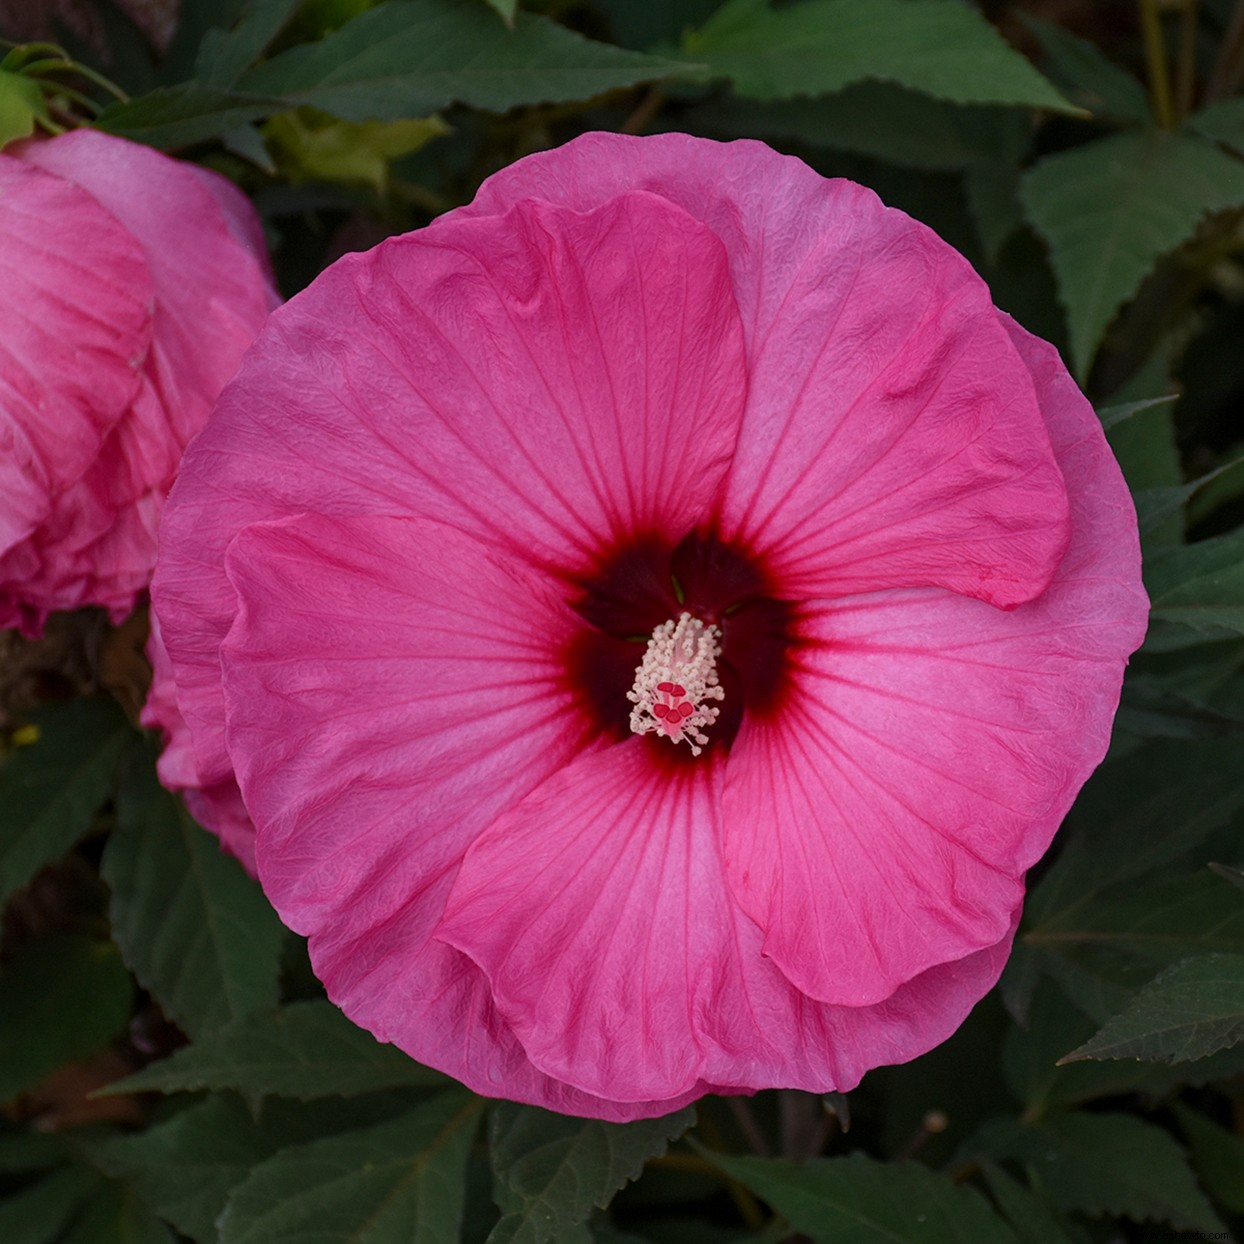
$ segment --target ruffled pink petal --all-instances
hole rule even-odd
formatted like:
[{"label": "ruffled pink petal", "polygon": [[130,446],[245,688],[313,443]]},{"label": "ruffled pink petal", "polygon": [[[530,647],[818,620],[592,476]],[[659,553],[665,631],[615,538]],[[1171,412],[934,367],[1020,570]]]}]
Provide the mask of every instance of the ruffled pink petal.
[{"label": "ruffled pink petal", "polygon": [[621,1119],[673,1109],[690,1099],[615,1107],[553,1082],[534,1069],[490,1002],[485,982],[467,958],[430,940],[463,852],[485,824],[590,743],[571,691],[561,686],[557,650],[582,624],[523,567],[502,565],[479,543],[447,527],[401,518],[331,519],[306,515],[249,527],[230,546],[229,572],[240,610],[224,649],[230,737],[242,786],[258,827],[259,868],[265,890],[288,925],[309,936],[312,959],[331,996],[355,1021],[487,1094],[510,1096],[578,1113]]},{"label": "ruffled pink petal", "polygon": [[721,534],[762,554],[773,577],[793,596],[934,584],[1008,608],[1041,592],[1067,545],[1067,500],[1026,372],[996,321],[987,288],[963,259],[929,230],[850,182],[823,179],[801,162],[752,141],[724,145],[677,134],[638,139],[619,135],[591,134],[505,169],[487,181],[466,212],[485,216],[526,195],[585,210],[635,185],[667,198],[708,226],[724,242],[747,343],[749,394],[739,445],[721,502]]},{"label": "ruffled pink petal", "polygon": [[726,467],[742,403],[741,338],[721,245],[707,230],[661,199],[633,193],[584,215],[539,204],[518,204],[501,220],[473,221],[447,217],[429,229],[343,260],[276,315],[188,457],[165,531],[165,552],[153,592],[178,669],[179,699],[192,728],[204,778],[221,781],[229,770],[222,732],[217,647],[232,621],[232,599],[219,571],[225,546],[241,526],[308,509],[344,514],[381,512],[434,518],[481,537],[511,558],[547,566],[561,576],[583,571],[610,540],[642,531],[676,540],[703,515]]},{"label": "ruffled pink petal", "polygon": [[[42,622],[25,607],[25,586],[44,569],[41,542],[24,545],[51,513],[61,495],[77,484],[140,390],[142,369],[152,343],[151,281],[139,246],[118,221],[84,190],[6,154],[0,156],[0,627]],[[66,236],[76,238],[75,246],[65,246]]]},{"label": "ruffled pink petal", "polygon": [[730,881],[739,901],[765,931],[765,950],[795,984],[813,997],[854,1005],[873,1004],[920,971],[996,942],[1022,896],[1023,873],[1044,851],[1081,785],[1105,753],[1127,657],[1143,640],[1147,604],[1141,586],[1134,510],[1096,418],[1050,347],[1002,319],[1033,374],[1072,500],[1073,543],[1044,595],[1010,612],[934,590],[890,592],[809,606],[793,661],[792,692],[779,716],[746,720],[731,754],[724,803]]},{"label": "ruffled pink petal", "polygon": [[138,145],[84,129],[49,141],[33,141],[14,147],[22,161],[79,185],[120,222],[140,244],[149,270],[147,292],[154,297],[153,341],[142,370],[142,386],[77,487],[67,493],[47,522],[41,544],[44,564],[38,591],[48,610],[92,602],[106,606],[117,620],[126,613],[149,580],[156,553],[156,533],[165,497],[188,441],[204,424],[217,396],[278,299],[262,249],[252,249],[258,237],[252,212],[244,213],[236,191],[217,184],[223,180]]},{"label": "ruffled pink petal", "polygon": [[257,876],[254,842],[255,832],[233,778],[205,788],[199,778],[189,731],[177,705],[173,671],[160,634],[158,620],[153,613],[146,653],[152,668],[152,684],[140,717],[143,726],[161,731],[164,746],[157,764],[158,777],[165,788],[182,793],[189,810],[198,822],[216,835],[225,849],[239,860],[251,876]]},{"label": "ruffled pink petal", "polygon": [[1016,912],[1005,911],[996,944],[964,963],[941,966],[926,980],[913,981],[881,1007],[826,1006],[804,997],[762,952],[762,934],[734,904],[725,876],[720,837],[721,764],[675,765],[649,741],[634,740],[586,755],[554,774],[476,840],[463,861],[435,936],[469,955],[487,977],[498,1010],[539,1070],[592,1094],[623,1101],[666,1098],[704,1086],[784,1085],[818,1091],[852,1088],[870,1066],[910,1059],[947,1035],[997,977],[1009,947]]},{"label": "ruffled pink petal", "polygon": [[[177,445],[171,453],[173,468],[185,443],[202,427],[215,400],[270,311],[279,303],[263,248],[254,249],[255,228],[239,225],[237,194],[208,184],[214,175],[169,158],[145,146],[84,129],[47,141],[26,142],[15,148],[22,160],[80,185],[120,221],[142,245],[151,274],[156,302],[155,350],[148,374],[158,393],[168,430],[159,443]],[[155,427],[143,427],[145,458],[135,466],[135,478],[124,487],[137,493],[140,484],[152,485]],[[172,474],[165,472],[159,480],[166,488]]]}]

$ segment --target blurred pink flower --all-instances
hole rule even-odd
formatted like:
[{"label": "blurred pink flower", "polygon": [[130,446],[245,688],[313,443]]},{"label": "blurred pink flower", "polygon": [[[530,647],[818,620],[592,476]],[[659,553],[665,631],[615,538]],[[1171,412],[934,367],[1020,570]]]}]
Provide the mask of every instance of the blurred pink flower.
[{"label": "blurred pink flower", "polygon": [[202,426],[216,398],[278,298],[273,288],[257,219],[245,198],[227,180],[101,132],[80,131],[6,147],[0,155],[0,626],[37,635],[50,612],[96,603],[120,621],[151,579],[160,511],[186,443]]},{"label": "blurred pink flower", "polygon": [[238,782],[255,825],[260,881],[289,926],[305,934],[328,993],[358,1024],[483,1092],[616,1121],[664,1112],[709,1091],[850,1089],[869,1067],[910,1059],[947,1037],[1001,972],[1019,916],[1024,877],[1107,746],[1124,666],[1146,625],[1134,510],[1094,414],[1051,349],[997,311],[970,266],[928,230],[851,183],[828,180],[757,143],[592,135],[499,172],[468,207],[335,266],[275,316],[188,456],[170,506],[154,593],[203,779]]}]

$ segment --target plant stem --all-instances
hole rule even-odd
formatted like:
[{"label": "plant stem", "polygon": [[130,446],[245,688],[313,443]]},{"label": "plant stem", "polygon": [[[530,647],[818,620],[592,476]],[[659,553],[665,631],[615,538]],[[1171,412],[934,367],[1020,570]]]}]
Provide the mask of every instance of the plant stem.
[{"label": "plant stem", "polygon": [[1172,130],[1175,126],[1167,59],[1158,0],[1140,0],[1140,15],[1151,98],[1156,120],[1163,130]]},{"label": "plant stem", "polygon": [[1199,0],[1183,0],[1180,16],[1179,46],[1176,71],[1175,103],[1177,116],[1181,120],[1187,117],[1193,110],[1196,80],[1196,46]]}]

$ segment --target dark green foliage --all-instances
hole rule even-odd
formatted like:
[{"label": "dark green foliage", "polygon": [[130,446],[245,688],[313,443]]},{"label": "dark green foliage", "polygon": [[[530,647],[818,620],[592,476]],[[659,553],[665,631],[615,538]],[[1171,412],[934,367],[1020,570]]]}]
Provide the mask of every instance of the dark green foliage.
[{"label": "dark green foliage", "polygon": [[101,871],[112,892],[110,908],[114,937],[134,975],[158,1000],[166,1014],[194,1036],[275,1004],[282,927],[258,888],[235,861],[223,854],[217,841],[192,821],[179,802],[158,784],[147,748],[133,753],[117,795],[117,825],[103,857]]},{"label": "dark green foliage", "polygon": [[15,749],[0,767],[0,905],[34,876],[38,869],[57,860],[92,829],[94,815],[109,795],[120,756],[130,735],[124,717],[114,703],[106,700],[84,700],[48,706],[32,717],[38,738]]}]

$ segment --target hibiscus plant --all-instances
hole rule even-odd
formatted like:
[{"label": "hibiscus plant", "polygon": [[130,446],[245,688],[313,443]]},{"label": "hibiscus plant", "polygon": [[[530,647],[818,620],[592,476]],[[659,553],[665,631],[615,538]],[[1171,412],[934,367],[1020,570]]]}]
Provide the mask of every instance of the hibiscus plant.
[{"label": "hibiscus plant", "polygon": [[1244,1229],[1244,243],[1244,0],[57,0],[0,11],[0,1244],[666,1244],[671,1241],[1046,1244],[1237,1238]]}]

